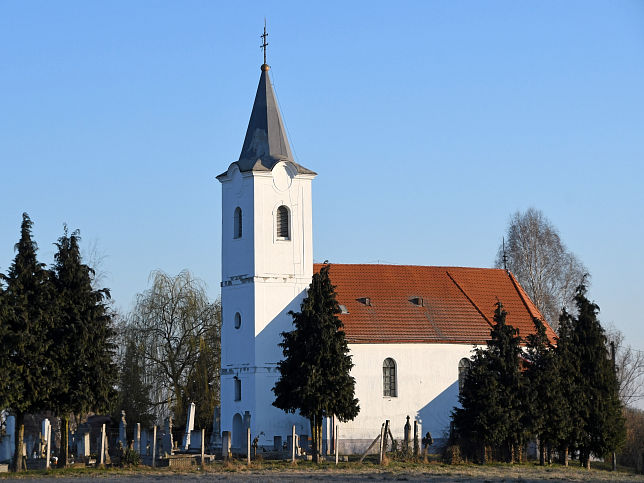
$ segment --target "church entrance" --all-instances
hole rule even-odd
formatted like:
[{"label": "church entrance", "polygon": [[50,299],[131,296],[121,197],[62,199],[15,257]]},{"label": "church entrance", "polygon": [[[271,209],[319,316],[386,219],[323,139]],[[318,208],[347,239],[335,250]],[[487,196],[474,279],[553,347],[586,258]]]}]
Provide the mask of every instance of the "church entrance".
[{"label": "church entrance", "polygon": [[233,416],[232,427],[232,447],[240,450],[243,446],[243,425],[242,416],[238,413]]}]

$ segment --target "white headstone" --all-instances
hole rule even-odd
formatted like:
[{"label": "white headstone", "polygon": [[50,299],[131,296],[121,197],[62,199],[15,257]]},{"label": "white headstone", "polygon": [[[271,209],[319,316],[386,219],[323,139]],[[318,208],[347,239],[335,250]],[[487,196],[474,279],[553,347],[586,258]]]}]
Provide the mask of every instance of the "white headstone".
[{"label": "white headstone", "polygon": [[127,448],[127,442],[126,429],[127,425],[126,418],[126,414],[124,410],[122,410],[121,415],[121,419],[119,423],[119,441],[124,449]]},{"label": "white headstone", "polygon": [[141,454],[141,424],[137,422],[134,435],[134,449],[137,453]]},{"label": "white headstone", "polygon": [[186,428],[183,443],[182,449],[186,452],[189,448],[190,444],[190,437],[191,433],[194,428],[195,405],[193,401],[189,406],[187,415]]},{"label": "white headstone", "polygon": [[51,441],[51,424],[50,424],[48,419],[44,419],[47,423],[46,428],[46,460],[45,464],[47,469],[50,467],[51,451]]},{"label": "white headstone", "polygon": [[82,435],[82,452],[78,454],[84,457],[89,457],[90,455],[90,432],[88,431]]},{"label": "white headstone", "polygon": [[48,438],[49,430],[51,426],[49,419],[45,418],[41,423],[41,433],[45,447],[48,443]]}]

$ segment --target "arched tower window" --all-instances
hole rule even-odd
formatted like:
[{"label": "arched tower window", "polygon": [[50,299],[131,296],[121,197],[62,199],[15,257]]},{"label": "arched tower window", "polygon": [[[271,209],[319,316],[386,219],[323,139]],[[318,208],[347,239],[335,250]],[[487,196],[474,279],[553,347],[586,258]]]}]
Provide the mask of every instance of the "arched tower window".
[{"label": "arched tower window", "polygon": [[234,221],[233,236],[235,239],[243,237],[242,236],[242,211],[240,207],[236,207],[235,211],[234,212]]},{"label": "arched tower window", "polygon": [[468,358],[463,358],[459,361],[458,368],[458,377],[459,393],[461,392],[464,386],[465,379],[469,370],[471,366],[471,362]]},{"label": "arched tower window", "polygon": [[396,378],[396,365],[395,361],[391,358],[386,358],[383,363],[383,396],[388,397],[397,397]]},{"label": "arched tower window", "polygon": [[241,401],[241,380],[237,377],[235,375],[234,380],[234,400],[237,401]]},{"label": "arched tower window", "polygon": [[277,208],[276,223],[277,237],[281,239],[289,239],[290,237],[289,209],[286,206],[282,205]]},{"label": "arched tower window", "polygon": [[235,329],[239,329],[241,326],[241,322],[242,322],[240,313],[238,312],[236,312],[234,318],[234,325]]}]

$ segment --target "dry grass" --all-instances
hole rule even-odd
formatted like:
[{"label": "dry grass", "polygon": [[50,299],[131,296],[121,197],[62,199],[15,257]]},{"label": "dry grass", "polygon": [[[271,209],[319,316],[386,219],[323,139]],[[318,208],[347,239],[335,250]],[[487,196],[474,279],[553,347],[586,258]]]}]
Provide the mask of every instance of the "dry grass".
[{"label": "dry grass", "polygon": [[549,467],[540,467],[531,463],[518,465],[500,464],[478,465],[471,464],[449,465],[436,462],[426,463],[409,463],[390,460],[385,467],[371,461],[366,461],[361,464],[356,461],[344,462],[337,466],[332,462],[324,462],[318,465],[305,461],[300,461],[294,466],[289,461],[255,460],[249,468],[244,460],[233,460],[226,462],[218,461],[203,468],[185,469],[137,467],[128,469],[118,468],[99,469],[93,468],[73,468],[33,471],[29,471],[19,475],[7,474],[0,474],[0,478],[38,478],[82,481],[90,478],[125,479],[132,478],[140,481],[165,479],[169,480],[180,479],[210,479],[269,481],[294,480],[328,480],[328,481],[373,479],[377,480],[446,481],[513,481],[532,482],[549,480],[562,481],[629,481],[644,482],[644,475],[637,475],[626,469],[616,472],[609,471],[600,465],[588,471],[577,466],[563,467],[556,465]]}]

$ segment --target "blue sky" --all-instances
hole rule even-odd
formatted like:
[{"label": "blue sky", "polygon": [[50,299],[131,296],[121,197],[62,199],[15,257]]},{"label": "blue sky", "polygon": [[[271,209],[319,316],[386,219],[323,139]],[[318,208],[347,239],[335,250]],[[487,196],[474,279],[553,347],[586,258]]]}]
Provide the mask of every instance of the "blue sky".
[{"label": "blue sky", "polygon": [[264,16],[268,18],[271,73],[297,161],[320,174],[314,182],[314,254],[316,261],[400,263],[426,265],[491,266],[511,213],[533,206],[543,211],[592,274],[591,295],[602,308],[601,319],[622,329],[631,345],[644,350],[644,317],[640,305],[644,267],[644,168],[644,2],[572,1],[317,2],[111,1],[22,2],[4,0],[0,5],[0,272],[10,265],[23,210],[31,215],[41,260],[50,264],[63,223],[81,230],[85,246],[95,244],[105,257],[101,266],[118,308],[129,311],[136,293],[146,289],[150,270],[161,269],[174,274],[186,268],[205,281],[213,299],[220,292],[220,186],[214,178],[239,156],[260,72],[260,37]]}]

